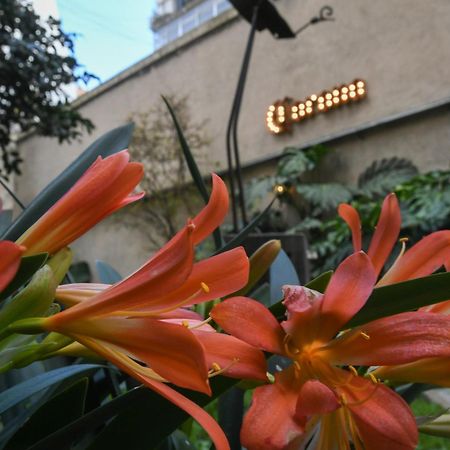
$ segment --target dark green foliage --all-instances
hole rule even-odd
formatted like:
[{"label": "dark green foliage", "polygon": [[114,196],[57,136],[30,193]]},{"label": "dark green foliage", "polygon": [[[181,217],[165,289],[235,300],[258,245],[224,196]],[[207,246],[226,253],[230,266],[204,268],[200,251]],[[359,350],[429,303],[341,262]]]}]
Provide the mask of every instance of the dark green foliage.
[{"label": "dark green foliage", "polygon": [[83,128],[89,131],[93,128],[92,122],[82,116],[70,106],[64,87],[80,80],[86,82],[95,77],[91,74],[80,70],[80,66],[73,55],[73,34],[66,34],[61,30],[59,21],[50,17],[44,22],[36,14],[30,2],[15,0],[2,0],[0,13],[0,146],[3,161],[4,175],[14,172],[20,173],[19,165],[22,160],[17,152],[9,149],[12,133],[19,131],[24,132],[35,128],[40,135],[56,137],[61,141],[69,141],[80,135]]},{"label": "dark green foliage", "polygon": [[410,160],[393,157],[393,158],[374,161],[358,178],[358,187],[363,194],[369,197],[384,196],[400,184],[408,180],[412,177],[418,174],[418,169]]}]

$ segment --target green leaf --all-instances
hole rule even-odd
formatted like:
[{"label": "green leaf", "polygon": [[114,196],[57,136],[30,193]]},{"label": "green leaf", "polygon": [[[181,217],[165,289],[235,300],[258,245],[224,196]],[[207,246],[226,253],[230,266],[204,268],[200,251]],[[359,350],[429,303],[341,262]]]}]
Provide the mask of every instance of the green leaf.
[{"label": "green leaf", "polygon": [[101,283],[110,284],[114,284],[122,280],[123,278],[113,267],[105,262],[97,259],[95,263],[98,275]]},{"label": "green leaf", "polygon": [[450,299],[450,272],[446,272],[390,285],[375,288],[365,305],[351,320],[345,327],[355,327],[380,318],[415,310],[421,307],[441,302]]},{"label": "green leaf", "polygon": [[40,253],[35,255],[23,257],[21,260],[19,268],[13,280],[9,284],[5,290],[0,294],[0,301],[8,297],[18,289],[30,280],[35,273],[44,265],[48,257],[48,253]]},{"label": "green leaf", "polygon": [[401,158],[394,157],[387,159],[383,158],[382,160],[374,161],[358,178],[358,186],[364,194],[370,197],[377,195],[382,196],[387,194],[393,190],[398,185],[408,180],[418,174],[418,169],[410,160]]},{"label": "green leaf", "polygon": [[2,236],[2,239],[15,241],[73,186],[94,161],[100,156],[106,157],[127,148],[130,140],[133,128],[133,124],[128,124],[112,130],[100,137],[92,144],[72,163],[67,168],[39,193],[15,221],[11,225]]},{"label": "green leaf", "polygon": [[326,288],[327,287],[332,275],[333,275],[333,271],[327,271],[318,276],[309,282],[306,286],[310,289],[316,290],[317,291],[321,293],[324,293]]},{"label": "green leaf", "polygon": [[53,300],[55,291],[57,285],[55,281],[53,272],[48,265],[44,265],[33,277],[30,283],[22,290],[7,304],[0,310],[0,330],[3,331],[8,325],[17,320],[42,315],[47,311]]},{"label": "green leaf", "polygon": [[88,379],[84,378],[75,382],[62,392],[58,394],[42,405],[18,431],[14,435],[8,442],[4,450],[21,450],[27,448],[39,440],[59,429],[78,418],[83,414],[86,394],[88,385]]},{"label": "green leaf", "polygon": [[307,201],[322,211],[328,211],[333,210],[341,203],[349,202],[352,198],[352,192],[346,187],[337,183],[320,183],[315,184],[301,184],[296,186],[297,192]]},{"label": "green leaf", "polygon": [[278,240],[270,240],[258,248],[251,256],[249,260],[250,264],[250,270],[247,284],[241,290],[229,295],[232,296],[244,296],[254,288],[260,280],[266,273],[278,255],[281,249],[281,242]]},{"label": "green leaf", "polygon": [[[174,123],[177,133],[181,148],[193,180],[197,188],[206,205],[209,200],[209,194],[196,162],[185,137],[175,113],[169,101],[163,95],[162,98],[168,109]],[[222,244],[222,239],[220,229],[216,229],[213,234],[215,242],[216,249],[220,248]]]},{"label": "green leaf", "polygon": [[101,368],[105,368],[105,366],[94,364],[77,364],[66,367],[59,368],[45,373],[40,374],[34,377],[16,385],[0,394],[0,414],[24,400],[48,387],[60,382]]},{"label": "green leaf", "polygon": [[256,217],[244,228],[231,240],[218,250],[216,254],[224,252],[236,247],[240,245],[245,239],[255,228],[258,224],[268,213],[272,205],[276,199],[276,197],[274,197],[266,208]]}]

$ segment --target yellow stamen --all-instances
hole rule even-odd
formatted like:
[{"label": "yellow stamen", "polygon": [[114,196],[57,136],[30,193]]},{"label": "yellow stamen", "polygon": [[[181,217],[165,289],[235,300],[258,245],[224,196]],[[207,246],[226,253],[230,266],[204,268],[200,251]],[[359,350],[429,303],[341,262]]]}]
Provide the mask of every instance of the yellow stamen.
[{"label": "yellow stamen", "polygon": [[370,336],[366,333],[362,331],[361,330],[360,335],[366,340],[370,340]]},{"label": "yellow stamen", "polygon": [[210,292],[210,288],[209,287],[206,283],[202,282],[200,283],[201,289],[202,289],[204,293],[208,293]]},{"label": "yellow stamen", "polygon": [[354,366],[350,365],[348,366],[351,372],[356,376],[358,376],[358,373]]},{"label": "yellow stamen", "polygon": [[409,240],[409,238],[407,237],[403,237],[399,239],[399,242],[403,244],[403,243],[407,243]]},{"label": "yellow stamen", "polygon": [[378,384],[379,382],[379,381],[375,376],[373,373],[368,373],[367,375],[369,376],[371,380],[374,384]]},{"label": "yellow stamen", "polygon": [[223,368],[217,363],[214,362],[211,364],[212,368],[209,372],[208,376],[211,378],[221,374],[228,370],[234,365],[239,362],[239,358],[234,358],[232,362],[227,366]]},{"label": "yellow stamen", "polygon": [[182,320],[181,324],[185,327],[188,328],[189,328],[189,322],[186,320]]},{"label": "yellow stamen", "polygon": [[[190,330],[199,328],[206,324],[207,324],[212,321],[212,317],[209,317],[209,318],[193,326],[189,326],[189,324],[188,323],[188,327]],[[183,324],[184,326],[184,323]]]}]

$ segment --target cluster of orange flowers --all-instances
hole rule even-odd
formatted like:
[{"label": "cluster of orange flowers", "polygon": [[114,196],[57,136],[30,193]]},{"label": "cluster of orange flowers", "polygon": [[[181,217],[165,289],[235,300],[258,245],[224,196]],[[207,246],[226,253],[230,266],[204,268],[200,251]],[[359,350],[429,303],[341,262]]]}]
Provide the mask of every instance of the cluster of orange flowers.
[{"label": "cluster of orange flowers", "polygon": [[[209,377],[218,375],[259,380],[265,384],[255,390],[252,405],[245,419],[242,431],[242,442],[249,450],[294,448],[307,449],[351,449],[379,449],[404,450],[416,448],[418,436],[416,422],[407,404],[380,380],[427,382],[444,386],[450,386],[450,329],[449,302],[377,320],[357,328],[345,331],[345,325],[363,306],[375,287],[426,276],[443,266],[450,270],[450,230],[431,234],[407,251],[402,250],[394,265],[380,278],[380,274],[398,238],[401,219],[396,197],[392,194],[385,199],[378,225],[366,254],[361,249],[361,227],[357,212],[349,205],[341,205],[338,212],[352,230],[354,253],[339,265],[323,294],[300,286],[284,286],[284,299],[288,319],[281,323],[261,304],[246,297],[230,298],[214,307],[210,317],[229,334],[220,333],[189,307],[193,305],[228,296],[243,288],[248,281],[249,261],[241,246],[195,263],[194,249],[223,222],[228,210],[228,192],[222,180],[214,174],[210,202],[137,271],[115,285],[89,284],[62,285],[56,291],[55,298],[66,307],[62,312],[33,321],[36,330],[61,333],[75,341],[71,345],[86,348],[101,356],[189,413],[208,431],[218,450],[229,449],[228,443],[220,427],[203,409],[170,387],[168,383],[210,394]],[[143,175],[142,164],[129,162],[128,152],[124,151],[104,159],[99,158],[66,195],[60,200],[15,243],[0,241],[0,292],[14,279],[22,256],[45,252],[54,255],[112,212],[143,196],[133,192]],[[274,382],[269,383],[264,351],[289,357],[293,362],[288,368],[275,374]],[[369,370],[361,376],[354,366],[370,366]]]}]

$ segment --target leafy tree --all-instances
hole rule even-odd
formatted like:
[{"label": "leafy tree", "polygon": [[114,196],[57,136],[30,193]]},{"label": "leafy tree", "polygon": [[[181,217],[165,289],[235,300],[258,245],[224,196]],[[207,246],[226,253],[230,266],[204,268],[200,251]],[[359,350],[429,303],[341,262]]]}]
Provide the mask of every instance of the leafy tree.
[{"label": "leafy tree", "polygon": [[[182,224],[185,216],[193,216],[200,206],[196,188],[191,182],[185,159],[181,150],[178,137],[174,129],[173,122],[165,105],[161,102],[147,111],[133,114],[130,119],[136,124],[129,150],[133,158],[144,164],[145,174],[140,186],[146,193],[145,201],[132,206],[124,219],[143,229],[152,231],[147,236],[153,248],[158,248],[165,242],[173,236]],[[195,158],[200,164],[209,166],[205,149],[210,142],[205,127],[205,122],[193,122],[188,103],[188,97],[172,96],[169,99]]]},{"label": "leafy tree", "polygon": [[93,128],[93,124],[70,106],[66,90],[67,86],[78,81],[86,82],[96,77],[82,70],[73,55],[73,34],[66,34],[61,30],[60,22],[51,17],[44,20],[37,15],[28,0],[2,0],[0,12],[0,146],[3,163],[3,176],[13,172],[20,173],[19,165],[22,160],[17,152],[11,148],[12,136],[16,133],[34,129],[41,135],[56,137],[61,141],[69,141],[80,135],[83,128],[90,132]]}]

